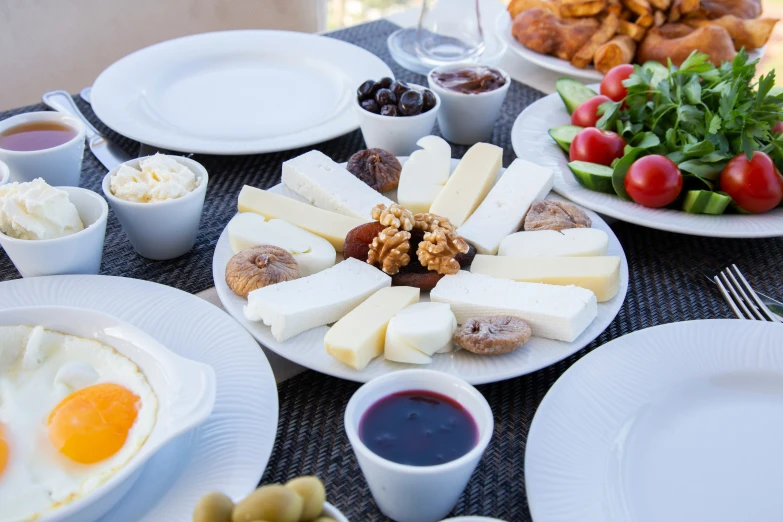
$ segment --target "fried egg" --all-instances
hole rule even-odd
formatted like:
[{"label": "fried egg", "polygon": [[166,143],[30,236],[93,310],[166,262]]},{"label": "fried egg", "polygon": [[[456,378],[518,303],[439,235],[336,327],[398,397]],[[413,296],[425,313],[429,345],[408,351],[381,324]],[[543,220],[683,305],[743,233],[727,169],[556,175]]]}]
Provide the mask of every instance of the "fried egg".
[{"label": "fried egg", "polygon": [[0,507],[0,522],[16,522],[33,520],[94,490],[130,460],[148,438],[156,421],[157,399],[145,376],[133,362],[110,347],[97,341],[58,333],[36,326],[0,326]]}]

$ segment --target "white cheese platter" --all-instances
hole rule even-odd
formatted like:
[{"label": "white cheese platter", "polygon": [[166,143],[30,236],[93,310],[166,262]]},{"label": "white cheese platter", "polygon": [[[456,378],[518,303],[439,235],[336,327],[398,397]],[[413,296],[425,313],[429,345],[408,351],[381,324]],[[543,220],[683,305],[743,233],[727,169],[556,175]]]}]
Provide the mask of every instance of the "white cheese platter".
[{"label": "white cheese platter", "polygon": [[[213,258],[213,279],[223,307],[265,347],[297,364],[336,377],[364,383],[378,376],[419,365],[455,375],[473,384],[495,382],[530,373],[566,358],[586,346],[608,327],[621,308],[628,288],[628,266],[622,247],[609,226],[594,212],[577,210],[587,223],[560,231],[520,228],[532,205],[545,198],[549,204],[571,206],[550,191],[552,176],[548,170],[526,161],[516,161],[507,169],[501,168],[499,147],[477,143],[462,160],[450,159],[450,150],[440,138],[426,137],[411,157],[396,158],[399,188],[380,194],[366,180],[315,150],[283,164],[282,183],[266,191],[246,186],[238,197],[238,212],[220,236]],[[466,338],[487,328],[494,334],[516,327],[522,324],[523,340],[515,343],[498,335],[484,352],[466,344]],[[436,247],[434,236],[445,231],[460,251],[448,259],[443,253],[422,256],[422,245]],[[355,253],[356,231],[376,226],[378,230],[359,256]],[[431,284],[410,284],[406,267],[418,266],[422,274],[435,277]],[[423,225],[425,240],[410,237]],[[401,201],[417,211],[416,215],[397,204],[399,192]]]}]

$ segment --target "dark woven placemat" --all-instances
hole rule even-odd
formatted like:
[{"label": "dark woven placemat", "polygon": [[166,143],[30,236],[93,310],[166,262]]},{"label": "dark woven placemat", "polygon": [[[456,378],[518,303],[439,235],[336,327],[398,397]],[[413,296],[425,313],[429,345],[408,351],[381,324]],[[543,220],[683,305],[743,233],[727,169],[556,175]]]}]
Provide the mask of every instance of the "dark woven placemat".
[{"label": "dark woven placemat", "polygon": [[[276,153],[246,156],[225,156],[195,155],[194,159],[203,164],[211,174],[200,229],[194,249],[189,253],[171,261],[150,261],[138,256],[132,248],[113,213],[109,217],[101,273],[150,280],[194,293],[213,287],[211,267],[213,251],[219,237],[227,222],[236,213],[236,198],[243,185],[248,184],[266,189],[280,182],[281,163],[314,148],[320,150],[338,162],[346,161],[351,154],[365,147],[359,130],[338,138],[305,148]],[[386,47],[386,38],[397,26],[384,20],[330,33],[332,37],[353,43],[370,51],[383,59],[393,70],[396,78],[419,84],[427,83],[425,78],[399,67],[391,58]],[[491,141],[505,148],[505,165],[510,163],[514,157],[510,142],[510,129],[516,117],[522,109],[542,96],[540,92],[514,81],[509,91],[501,117]],[[86,150],[81,186],[101,193],[100,183],[107,170]],[[90,107],[77,96],[77,104],[91,122],[135,157],[139,151],[138,143],[118,135],[107,128],[96,119]],[[0,281],[18,278],[19,274],[4,252],[0,249]],[[19,113],[46,109],[42,104],[0,113],[0,120]],[[454,157],[461,157],[466,148],[454,146]]]}]

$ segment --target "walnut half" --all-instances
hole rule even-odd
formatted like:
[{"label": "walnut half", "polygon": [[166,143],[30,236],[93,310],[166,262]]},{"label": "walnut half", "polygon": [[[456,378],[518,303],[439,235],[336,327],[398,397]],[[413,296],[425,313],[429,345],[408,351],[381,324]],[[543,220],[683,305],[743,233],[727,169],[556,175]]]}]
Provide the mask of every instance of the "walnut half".
[{"label": "walnut half", "polygon": [[466,254],[469,250],[469,246],[465,240],[455,232],[455,228],[448,219],[434,214],[416,214],[415,219],[416,228],[424,231],[423,239],[419,244],[417,250],[417,256],[421,265],[440,274],[456,274],[460,269],[460,263],[454,258],[459,253]]},{"label": "walnut half", "polygon": [[410,257],[409,253],[410,245],[409,241],[411,236],[410,232],[390,226],[381,231],[373,240],[368,252],[367,263],[374,265],[379,265],[384,272],[390,275],[394,275],[398,273],[401,267],[406,266],[410,261]]},{"label": "walnut half", "polygon": [[240,251],[230,259],[226,267],[226,283],[235,294],[245,297],[253,290],[281,282],[297,279],[300,277],[297,262],[290,253],[283,249],[272,245],[261,245]]}]

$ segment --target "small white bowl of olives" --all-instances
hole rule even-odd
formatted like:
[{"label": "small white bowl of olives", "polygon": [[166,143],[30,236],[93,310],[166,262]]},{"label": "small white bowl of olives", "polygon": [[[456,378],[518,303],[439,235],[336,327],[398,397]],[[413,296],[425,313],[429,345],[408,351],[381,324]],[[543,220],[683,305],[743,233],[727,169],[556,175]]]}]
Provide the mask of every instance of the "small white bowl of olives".
[{"label": "small white bowl of olives", "polygon": [[348,519],[333,506],[325,501],[326,493],[323,483],[315,476],[303,476],[291,480],[284,485],[274,484],[259,487],[243,499],[236,503],[224,494],[217,492],[208,493],[201,498],[194,509],[192,522],[252,522],[256,521],[273,522],[348,522]]}]

